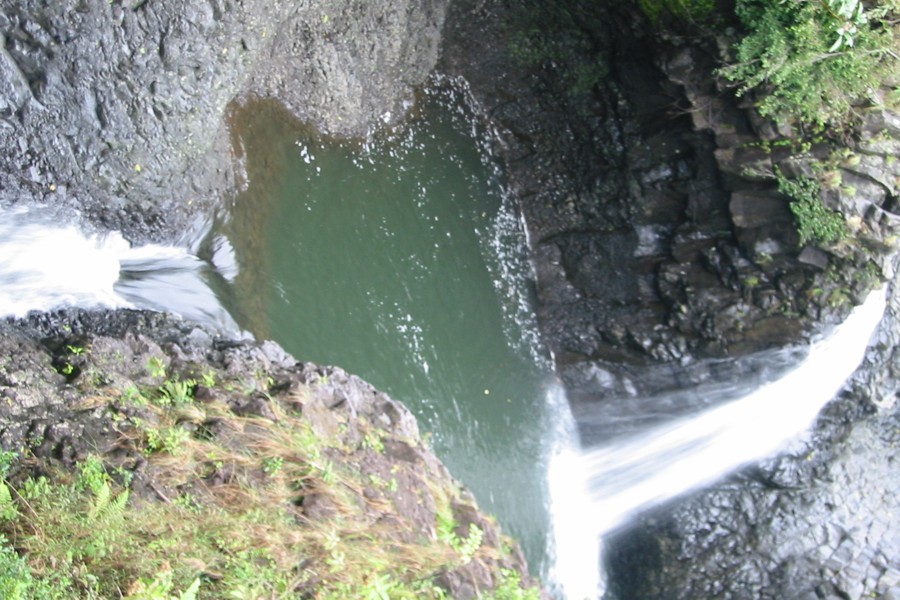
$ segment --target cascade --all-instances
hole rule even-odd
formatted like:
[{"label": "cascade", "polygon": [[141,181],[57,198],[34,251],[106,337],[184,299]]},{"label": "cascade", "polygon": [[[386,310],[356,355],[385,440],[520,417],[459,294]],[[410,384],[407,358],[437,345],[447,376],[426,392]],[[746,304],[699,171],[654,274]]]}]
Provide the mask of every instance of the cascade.
[{"label": "cascade", "polygon": [[807,433],[824,404],[833,399],[863,360],[870,339],[881,320],[886,304],[886,289],[874,290],[833,332],[812,344],[806,358],[786,375],[755,388],[738,399],[705,410],[693,416],[682,417],[601,447],[576,451],[571,445],[555,453],[550,465],[552,519],[556,524],[555,576],[561,597],[572,600],[597,597],[603,592],[602,577],[592,578],[585,574],[596,568],[602,537],[627,523],[636,514],[712,483],[744,465],[776,454]]},{"label": "cascade", "polygon": [[840,390],[862,361],[870,338],[881,319],[885,306],[885,289],[870,292],[866,300],[828,336],[814,343],[806,359],[787,375],[761,386],[739,399],[659,427],[610,446],[588,450],[583,457],[590,482],[590,495],[597,514],[595,524],[600,534],[614,529],[636,512],[711,483],[743,465],[772,455],[809,429],[818,413]]},{"label": "cascade", "polygon": [[[117,232],[87,233],[71,222],[75,215],[60,219],[46,210],[20,206],[0,210],[0,316],[24,317],[31,310],[46,311],[68,307],[105,308],[141,308],[171,312],[239,336],[240,330],[220,303],[212,285],[217,279],[230,274],[228,268],[216,268],[181,247],[151,244],[134,248]],[[227,249],[217,244],[217,254],[227,256]]]},{"label": "cascade", "polygon": [[[458,397],[503,398],[502,403],[477,401],[459,421],[464,428],[457,434],[467,455],[474,448],[491,457],[490,463],[499,466],[486,475],[489,481],[512,475],[531,456],[534,468],[520,475],[530,486],[542,468],[547,477],[540,491],[514,480],[493,482],[488,496],[498,495],[497,506],[534,504],[517,519],[536,530],[522,529],[538,541],[544,534],[539,504],[545,501],[550,521],[546,542],[546,576],[558,597],[573,600],[598,597],[603,587],[599,571],[600,539],[639,512],[713,482],[745,464],[772,455],[807,430],[824,404],[834,397],[863,358],[871,334],[879,322],[885,306],[885,291],[873,293],[829,336],[812,344],[807,358],[789,374],[758,387],[737,400],[707,408],[692,416],[669,419],[665,424],[641,425],[642,430],[600,448],[579,449],[576,426],[561,386],[547,385],[544,401],[514,406],[521,398],[513,388],[501,395],[503,382],[491,380],[491,389],[476,382],[477,391],[461,390]],[[0,210],[0,316],[23,316],[30,310],[51,310],[64,307],[139,307],[172,312],[238,336],[242,332],[220,302],[220,294],[237,275],[236,259],[227,238],[207,235],[210,260],[199,259],[197,250],[153,244],[134,248],[117,233],[88,233],[41,210],[18,207]],[[549,368],[540,357],[537,329],[531,319],[527,296],[516,291],[524,286],[523,266],[514,264],[522,234],[513,212],[502,206],[493,225],[480,231],[487,246],[489,280],[502,302],[500,338],[520,356],[511,355],[503,367],[523,362],[523,373],[533,369],[537,374],[515,376],[517,384],[541,379]],[[478,430],[490,415],[515,434],[515,447]],[[434,345],[434,338],[418,338],[430,325],[413,330],[412,365],[423,349]],[[512,419],[533,413],[534,421],[549,427],[540,441],[530,441],[533,421],[518,423]],[[389,328],[409,338],[409,309],[401,315],[407,320]],[[389,213],[418,215],[426,205],[422,197],[416,211]],[[452,321],[451,338],[458,333],[457,321]],[[435,377],[427,368],[423,370],[428,382]],[[472,457],[473,465],[486,462],[480,457]],[[491,348],[491,356],[500,356],[500,350]],[[452,408],[462,413],[454,397]],[[459,356],[472,353],[469,345]],[[458,459],[465,468],[466,455]],[[442,213],[441,223],[451,220]]]}]

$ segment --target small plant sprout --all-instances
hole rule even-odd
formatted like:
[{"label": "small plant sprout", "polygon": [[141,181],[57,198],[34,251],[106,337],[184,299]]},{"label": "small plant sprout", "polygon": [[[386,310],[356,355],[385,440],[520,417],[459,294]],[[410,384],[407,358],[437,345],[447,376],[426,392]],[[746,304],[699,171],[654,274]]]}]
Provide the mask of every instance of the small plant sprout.
[{"label": "small plant sprout", "polygon": [[380,435],[374,431],[367,431],[364,437],[363,446],[372,450],[378,453],[382,453],[384,450],[384,445]]},{"label": "small plant sprout", "polygon": [[285,460],[279,456],[271,456],[263,459],[263,470],[267,475],[273,476],[279,472],[282,468]]},{"label": "small plant sprout", "polygon": [[202,384],[207,388],[211,388],[215,387],[216,383],[216,375],[214,371],[209,370],[202,373]]},{"label": "small plant sprout", "polygon": [[148,371],[152,377],[159,377],[163,378],[166,377],[166,368],[164,360],[162,358],[154,356],[149,359],[147,366]]}]

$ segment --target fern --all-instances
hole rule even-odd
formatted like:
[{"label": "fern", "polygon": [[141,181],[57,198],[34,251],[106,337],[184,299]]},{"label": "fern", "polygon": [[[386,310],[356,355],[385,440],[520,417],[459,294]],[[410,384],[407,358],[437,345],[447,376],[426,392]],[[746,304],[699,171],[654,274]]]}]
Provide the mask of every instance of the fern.
[{"label": "fern", "polygon": [[10,521],[14,519],[18,516],[18,510],[8,487],[4,482],[0,482],[0,519],[6,521]]},{"label": "fern", "polygon": [[108,483],[105,482],[94,490],[94,499],[91,505],[89,514],[92,519],[95,519],[105,512],[109,504],[111,496],[111,489]]},{"label": "fern", "polygon": [[747,33],[736,46],[736,61],[721,71],[723,75],[737,84],[739,96],[756,90],[762,97],[758,105],[761,114],[774,117],[796,117],[802,122],[821,128],[830,125],[842,126],[851,119],[853,106],[866,98],[885,81],[895,80],[898,73],[898,51],[900,44],[890,20],[898,17],[896,4],[882,2],[864,15],[859,3],[848,17],[840,5],[853,3],[837,0],[814,2],[759,2],[751,0],[738,0],[736,11]]},{"label": "fern", "polygon": [[469,527],[468,536],[463,540],[458,539],[455,548],[461,555],[464,564],[468,564],[473,559],[475,554],[480,548],[483,541],[484,534],[483,529],[472,523]]}]

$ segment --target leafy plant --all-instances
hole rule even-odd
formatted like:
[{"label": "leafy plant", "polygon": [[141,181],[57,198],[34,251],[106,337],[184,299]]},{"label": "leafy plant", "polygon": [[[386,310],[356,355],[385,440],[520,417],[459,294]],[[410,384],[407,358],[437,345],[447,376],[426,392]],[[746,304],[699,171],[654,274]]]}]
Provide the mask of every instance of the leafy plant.
[{"label": "leafy plant", "polygon": [[484,531],[474,523],[469,524],[466,537],[462,538],[456,533],[458,525],[450,509],[437,512],[437,527],[438,539],[450,545],[460,556],[463,564],[468,564],[473,559],[475,554],[480,548],[483,541]]},{"label": "leafy plant", "polygon": [[384,452],[384,444],[380,433],[374,429],[367,429],[363,437],[362,446],[368,448],[380,454]]},{"label": "leafy plant", "polygon": [[158,390],[160,394],[157,400],[160,404],[165,405],[173,404],[174,405],[186,404],[192,402],[193,398],[193,390],[196,385],[196,381],[192,379],[180,379],[175,378],[168,379],[160,386]]},{"label": "leafy plant", "polygon": [[202,383],[206,388],[211,388],[215,387],[216,383],[216,375],[214,371],[208,370],[203,372],[202,377]]},{"label": "leafy plant", "polygon": [[882,0],[867,11],[859,0],[776,1],[738,0],[735,10],[747,33],[736,45],[735,62],[720,72],[737,84],[739,96],[752,91],[762,94],[758,106],[762,115],[785,118],[799,118],[801,122],[820,128],[828,125],[843,127],[851,117],[852,106],[867,97],[885,81],[896,79],[899,43],[894,22],[900,14],[900,4],[895,0]]},{"label": "leafy plant", "polygon": [[8,475],[11,468],[20,455],[16,451],[0,451],[0,478],[4,478]]},{"label": "leafy plant", "polygon": [[147,366],[148,371],[152,377],[166,377],[166,368],[164,360],[162,358],[154,356],[149,359]]},{"label": "leafy plant", "polygon": [[197,600],[201,585],[201,579],[196,577],[186,590],[174,596],[175,585],[171,568],[165,568],[159,572],[151,579],[140,578],[132,586],[124,600]]},{"label": "leafy plant", "polygon": [[16,553],[15,549],[11,547],[6,536],[0,534],[0,596],[6,600],[51,600],[62,599],[66,597],[66,581],[58,582],[55,585],[35,578],[27,562]]},{"label": "leafy plant", "polygon": [[7,521],[15,519],[18,515],[18,509],[12,497],[9,487],[4,482],[0,481],[0,520]]},{"label": "leafy plant", "polygon": [[263,466],[263,470],[267,475],[273,476],[279,472],[282,468],[284,463],[283,457],[277,456],[272,456],[268,457],[265,457],[262,462]]},{"label": "leafy plant", "polygon": [[541,596],[539,589],[535,587],[527,588],[523,588],[519,574],[515,571],[510,569],[505,569],[501,571],[501,580],[499,584],[493,592],[486,596],[486,600],[540,600]]},{"label": "leafy plant", "polygon": [[172,455],[177,455],[185,442],[190,438],[190,432],[179,425],[175,425],[161,429],[147,429],[145,432],[147,449],[151,452],[165,452]]},{"label": "leafy plant", "polygon": [[781,172],[777,172],[779,191],[793,198],[790,207],[795,217],[801,244],[813,243],[822,244],[833,244],[847,237],[848,233],[847,227],[842,215],[825,207],[821,199],[821,190],[818,182],[810,178],[787,179]]}]

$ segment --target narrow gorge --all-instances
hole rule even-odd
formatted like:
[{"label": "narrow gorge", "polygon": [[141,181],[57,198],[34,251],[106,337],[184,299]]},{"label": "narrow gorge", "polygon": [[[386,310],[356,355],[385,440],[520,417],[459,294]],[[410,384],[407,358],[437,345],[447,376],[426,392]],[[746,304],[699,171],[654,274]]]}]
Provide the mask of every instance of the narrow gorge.
[{"label": "narrow gorge", "polygon": [[[740,97],[721,69],[734,58],[740,25],[730,2],[712,3],[722,20],[705,22],[649,9],[673,3],[510,0],[68,0],[57,3],[4,0],[0,5],[0,285],[0,346],[0,532],[0,588],[11,598],[103,597],[468,598],[895,598],[900,585],[897,365],[899,299],[893,294],[898,254],[900,118],[887,100],[892,80],[857,107],[853,129],[817,131],[761,113],[755,92]],[[854,371],[834,399],[811,384],[771,392],[754,417],[732,417],[723,435],[752,446],[806,400],[824,403],[776,443],[699,482],[651,483],[650,499],[603,510],[624,469],[617,450],[651,448],[673,426],[784,379],[833,330],[860,334],[829,374]],[[808,180],[816,183],[813,201],[839,216],[843,238],[810,238],[797,211]],[[585,459],[593,460],[595,503],[580,502]],[[886,297],[864,323],[855,308],[884,286]],[[53,539],[78,541],[60,559]],[[663,452],[704,458],[699,448]],[[58,517],[51,499],[78,519]]]}]

